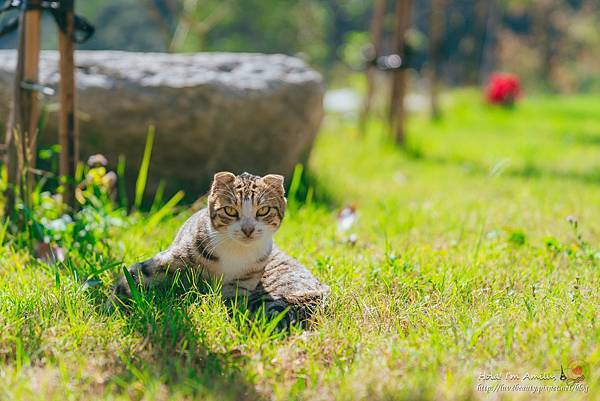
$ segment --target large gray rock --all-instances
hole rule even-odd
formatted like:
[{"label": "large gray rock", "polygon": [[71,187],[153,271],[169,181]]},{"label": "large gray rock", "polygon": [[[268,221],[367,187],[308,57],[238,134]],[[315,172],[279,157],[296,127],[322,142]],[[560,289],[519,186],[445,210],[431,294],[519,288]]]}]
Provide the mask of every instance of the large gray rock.
[{"label": "large gray rock", "polygon": [[[183,55],[103,51],[78,51],[76,57],[82,158],[94,153],[104,153],[114,165],[119,154],[125,154],[127,162],[127,179],[131,185],[137,176],[149,124],[156,124],[156,134],[149,175],[148,193],[156,188],[160,180],[166,180],[168,192],[183,188],[191,198],[206,190],[213,173],[220,170],[247,171],[259,174],[270,172],[289,176],[295,164],[306,160],[323,115],[322,101],[324,90],[321,76],[299,59],[282,55],[214,53]],[[16,57],[15,51],[0,51],[0,123],[6,123]],[[41,54],[40,81],[56,88],[58,53],[48,51]],[[40,140],[42,145],[57,143],[57,115],[52,112]],[[46,98],[46,103],[57,103],[58,97]]]}]

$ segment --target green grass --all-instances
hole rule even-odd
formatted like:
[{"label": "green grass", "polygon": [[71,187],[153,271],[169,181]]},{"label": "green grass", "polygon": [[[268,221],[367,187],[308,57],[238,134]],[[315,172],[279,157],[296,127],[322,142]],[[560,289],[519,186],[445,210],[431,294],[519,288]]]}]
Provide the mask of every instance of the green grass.
[{"label": "green grass", "polygon": [[[73,277],[78,268],[45,267],[9,240],[0,249],[0,400],[137,399],[151,400],[184,399],[364,400],[527,399],[594,399],[600,391],[599,305],[600,269],[600,97],[530,97],[512,111],[486,107],[475,92],[455,92],[445,100],[445,119],[435,124],[418,115],[410,120],[408,153],[397,149],[384,138],[382,126],[374,122],[366,138],[361,139],[351,124],[332,116],[327,118],[308,165],[315,201],[290,209],[276,240],[282,248],[299,259],[333,289],[330,301],[311,331],[276,332],[270,323],[237,310],[230,314],[217,295],[192,290],[186,293],[173,289],[146,294],[130,314],[102,312],[101,289],[83,290],[81,277]],[[590,364],[589,393],[517,393],[488,394],[477,390],[479,373],[555,374],[574,357]],[[149,228],[146,217],[135,213],[127,227],[113,227],[105,245],[110,259],[132,263],[167,246],[178,227],[191,212],[186,211]],[[349,202],[357,204],[358,220],[348,233],[337,233],[336,217],[338,210]],[[107,284],[119,267],[99,275]],[[568,215],[577,219],[577,227],[567,221]],[[356,243],[343,239],[355,233]],[[90,261],[99,268],[106,262]]]}]

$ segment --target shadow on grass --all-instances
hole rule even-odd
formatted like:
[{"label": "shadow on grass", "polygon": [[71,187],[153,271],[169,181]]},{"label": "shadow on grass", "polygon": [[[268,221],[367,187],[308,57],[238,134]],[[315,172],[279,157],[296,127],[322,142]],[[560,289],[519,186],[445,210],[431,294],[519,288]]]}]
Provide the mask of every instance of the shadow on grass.
[{"label": "shadow on grass", "polygon": [[141,381],[146,391],[157,385],[166,385],[170,394],[218,400],[256,400],[265,399],[256,392],[253,384],[242,374],[243,356],[230,352],[216,352],[209,349],[205,341],[206,336],[193,323],[188,311],[192,304],[201,301],[188,293],[184,297],[181,291],[171,291],[155,290],[148,294],[141,304],[131,306],[125,314],[127,322],[126,330],[132,330],[144,338],[143,342],[129,355],[121,357],[126,368],[116,380],[124,391],[130,392],[133,383]]},{"label": "shadow on grass", "polygon": [[290,180],[286,189],[288,203],[295,204],[300,206],[305,205],[313,205],[331,210],[337,208],[339,205],[337,201],[326,186],[320,182],[315,173],[309,169],[301,168],[297,167],[291,180]]},{"label": "shadow on grass", "polygon": [[[300,328],[306,328],[315,310],[329,289],[322,285],[304,268],[293,269],[279,267],[287,261],[278,256],[265,267],[265,280],[247,297],[223,300],[219,285],[206,283],[201,276],[201,272],[188,272],[166,277],[162,284],[146,292],[143,288],[133,291],[132,299],[119,309],[127,321],[126,330],[137,334],[145,340],[123,361],[127,369],[119,381],[128,387],[132,380],[141,380],[144,384],[156,382],[195,397],[212,395],[216,400],[250,400],[261,399],[252,382],[244,372],[244,368],[248,361],[237,345],[256,347],[270,341],[283,339]],[[284,296],[289,292],[300,301],[292,302]]]},{"label": "shadow on grass", "polygon": [[566,171],[550,169],[545,169],[532,163],[526,163],[524,166],[503,168],[501,165],[498,169],[494,166],[490,167],[480,162],[472,160],[455,157],[450,157],[428,156],[423,152],[411,150],[405,154],[414,161],[444,165],[452,165],[463,168],[466,172],[478,175],[491,177],[496,176],[501,176],[528,179],[548,178],[553,179],[571,181],[577,181],[588,184],[600,184],[600,170],[593,169],[584,172],[572,171]]},{"label": "shadow on grass", "polygon": [[565,136],[564,141],[568,143],[569,142],[573,142],[578,143],[583,145],[600,146],[600,136],[595,132],[585,132],[581,132],[575,133]]}]

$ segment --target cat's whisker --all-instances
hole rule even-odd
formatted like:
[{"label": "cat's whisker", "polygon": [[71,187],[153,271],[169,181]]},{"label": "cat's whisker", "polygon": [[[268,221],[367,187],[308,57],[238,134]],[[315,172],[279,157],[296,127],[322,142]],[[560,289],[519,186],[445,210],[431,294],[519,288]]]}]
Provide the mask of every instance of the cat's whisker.
[{"label": "cat's whisker", "polygon": [[228,239],[224,238],[219,239],[216,243],[212,243],[212,247],[206,249],[207,254],[209,257],[210,259],[210,256],[214,256],[214,253],[218,246],[225,242]]}]

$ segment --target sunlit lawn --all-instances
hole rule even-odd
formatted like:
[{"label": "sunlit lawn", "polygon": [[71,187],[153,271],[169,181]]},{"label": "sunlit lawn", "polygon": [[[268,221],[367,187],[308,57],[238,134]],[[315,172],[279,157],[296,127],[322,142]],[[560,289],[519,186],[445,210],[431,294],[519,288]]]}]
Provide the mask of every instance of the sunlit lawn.
[{"label": "sunlit lawn", "polygon": [[[419,114],[410,120],[408,152],[401,151],[385,139],[383,127],[374,121],[366,138],[361,138],[350,121],[328,115],[308,166],[315,197],[310,204],[293,205],[277,238],[279,245],[307,265],[332,288],[331,298],[311,330],[280,333],[265,321],[253,321],[241,312],[229,313],[217,295],[174,291],[153,292],[130,313],[104,314],[101,295],[83,288],[81,278],[68,271],[42,266],[7,237],[0,251],[0,399],[209,399],[344,400],[411,399],[594,399],[600,390],[599,305],[600,269],[600,97],[530,97],[511,110],[486,107],[476,92],[455,92],[444,101],[444,120],[434,123]],[[587,362],[591,376],[586,378],[589,393],[486,393],[477,390],[480,373],[499,373],[560,375],[560,366],[575,358]],[[184,212],[150,229],[141,214],[126,228],[114,228],[103,255],[128,264],[164,248],[190,212]],[[347,232],[337,232],[337,212],[347,204],[357,204],[358,222]],[[119,268],[101,274],[106,287]]]}]

